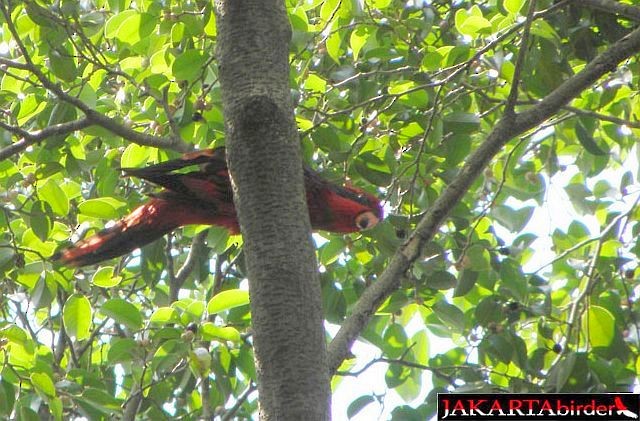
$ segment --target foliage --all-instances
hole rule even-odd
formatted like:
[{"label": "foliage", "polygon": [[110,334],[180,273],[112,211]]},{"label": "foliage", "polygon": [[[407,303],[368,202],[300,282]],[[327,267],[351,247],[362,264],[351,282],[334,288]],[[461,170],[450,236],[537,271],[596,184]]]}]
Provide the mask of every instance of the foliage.
[{"label": "foliage", "polygon": [[[224,130],[215,57],[216,26],[211,1],[167,2],[152,0],[2,2],[0,53],[0,189],[0,270],[3,276],[0,330],[0,416],[24,419],[86,417],[97,420],[132,410],[150,420],[218,413],[246,417],[256,413],[255,377],[241,240],[218,228],[188,227],[123,259],[79,270],[57,266],[48,259],[64,244],[90,234],[142,202],[151,189],[136,180],[120,178],[118,169],[166,160],[185,150],[224,144]],[[424,419],[434,414],[435,391],[629,391],[640,367],[636,266],[639,233],[636,135],[640,132],[637,56],[585,91],[544,124],[507,144],[453,210],[448,220],[362,334],[388,365],[385,384],[411,404],[392,410],[397,419]],[[421,216],[456,177],[464,159],[481,144],[503,114],[511,91],[529,3],[523,0],[471,1],[330,0],[287,1],[292,26],[291,83],[305,159],[332,180],[345,180],[385,197],[390,211],[385,222],[369,232],[347,237],[319,232],[318,251],[326,321],[341,324],[365,289],[375,281]],[[523,63],[516,111],[532,106],[634,27],[633,16],[618,16],[565,1],[538,0]],[[529,222],[552,197],[554,182],[572,211],[564,224],[551,215],[543,216],[554,230],[548,234]],[[357,396],[347,411],[350,417],[375,403],[379,396]],[[446,338],[451,346],[428,351],[435,338]],[[356,364],[348,360],[340,369],[336,382]],[[422,383],[428,370],[432,384]]]}]

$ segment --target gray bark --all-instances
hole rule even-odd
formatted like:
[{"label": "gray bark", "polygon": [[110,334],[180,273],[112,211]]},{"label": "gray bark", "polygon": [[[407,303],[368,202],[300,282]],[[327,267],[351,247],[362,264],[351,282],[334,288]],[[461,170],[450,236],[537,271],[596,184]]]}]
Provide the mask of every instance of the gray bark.
[{"label": "gray bark", "polygon": [[291,31],[283,1],[274,0],[217,0],[216,5],[218,36],[217,54],[225,118],[227,155],[239,220],[243,236],[250,288],[254,346],[259,389],[260,418],[264,420],[321,420],[329,418],[330,391],[320,291],[310,226],[304,193],[300,147],[290,94],[289,81],[288,45]]}]

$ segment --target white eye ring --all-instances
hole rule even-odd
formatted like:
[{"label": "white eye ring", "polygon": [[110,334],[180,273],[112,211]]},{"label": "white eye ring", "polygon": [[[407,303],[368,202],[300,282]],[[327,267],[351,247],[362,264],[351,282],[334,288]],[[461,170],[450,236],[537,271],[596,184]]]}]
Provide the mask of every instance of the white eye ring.
[{"label": "white eye ring", "polygon": [[371,211],[367,211],[360,214],[356,217],[355,222],[356,227],[360,230],[364,230],[372,228],[379,222],[379,218]]}]

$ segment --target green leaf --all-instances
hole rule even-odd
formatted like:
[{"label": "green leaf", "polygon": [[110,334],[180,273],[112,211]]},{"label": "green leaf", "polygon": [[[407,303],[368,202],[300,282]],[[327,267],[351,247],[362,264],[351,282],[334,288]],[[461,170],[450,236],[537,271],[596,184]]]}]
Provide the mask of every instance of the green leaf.
[{"label": "green leaf", "polygon": [[587,333],[591,345],[595,347],[606,347],[611,344],[615,336],[615,318],[606,308],[595,305],[590,305],[586,316],[582,320],[582,330]]},{"label": "green leaf", "polygon": [[322,245],[319,250],[319,259],[320,263],[326,266],[336,261],[347,245],[342,237],[335,237],[328,242]]},{"label": "green leaf", "polygon": [[51,378],[47,374],[43,373],[31,373],[30,378],[31,382],[38,392],[42,393],[47,397],[54,397],[56,394],[55,386]]},{"label": "green leaf", "polygon": [[506,10],[511,13],[514,14],[518,13],[522,7],[524,3],[524,0],[504,0],[503,5]]},{"label": "green leaf", "polygon": [[482,299],[476,306],[474,311],[474,315],[477,322],[479,324],[486,327],[491,323],[498,323],[502,321],[504,317],[503,310],[499,303],[494,296],[489,296]]},{"label": "green leaf", "polygon": [[201,325],[200,329],[201,335],[203,340],[208,340],[229,341],[239,343],[241,340],[240,332],[236,329],[232,327],[227,327],[217,326],[210,322],[206,322]]},{"label": "green leaf", "polygon": [[31,208],[30,223],[34,234],[43,242],[47,241],[50,232],[53,226],[53,222],[50,216],[52,212],[50,205],[46,202],[37,200]]},{"label": "green leaf", "polygon": [[215,20],[215,15],[214,13],[210,13],[209,19],[206,24],[204,28],[204,32],[207,36],[211,37],[215,37],[217,33],[216,21]]},{"label": "green leaf", "polygon": [[65,327],[67,334],[76,340],[84,340],[90,338],[90,331],[92,320],[92,310],[90,302],[85,296],[77,294],[73,294],[66,300],[63,310],[63,318]]},{"label": "green leaf", "polygon": [[464,296],[471,291],[476,284],[478,277],[478,272],[473,270],[467,269],[463,269],[459,274],[457,284],[454,291],[454,297]]},{"label": "green leaf", "polygon": [[91,281],[94,285],[100,287],[105,288],[109,288],[117,286],[121,282],[122,278],[121,276],[114,276],[114,268],[110,266],[105,266],[99,268],[94,274]]},{"label": "green leaf", "polygon": [[403,384],[410,377],[411,371],[409,367],[403,366],[399,364],[390,364],[385,375],[385,381],[389,389],[394,389]]},{"label": "green leaf", "polygon": [[456,279],[454,275],[447,271],[439,270],[427,275],[425,285],[430,288],[438,290],[444,290],[454,288],[456,285]]},{"label": "green leaf", "polygon": [[122,19],[115,32],[115,36],[119,41],[133,45],[151,34],[155,28],[157,20],[155,17],[147,13],[134,13],[136,14],[129,15]]},{"label": "green leaf", "polygon": [[112,197],[100,197],[102,198],[90,199],[79,204],[78,209],[81,214],[93,217],[105,219],[117,219],[120,215],[118,210],[124,206],[124,203]]},{"label": "green leaf", "polygon": [[491,214],[499,223],[512,232],[520,232],[529,221],[534,212],[535,208],[531,206],[524,207],[516,210],[510,207],[503,205],[493,206],[491,210]]},{"label": "green leaf", "polygon": [[564,387],[571,375],[576,365],[578,355],[574,352],[570,352],[554,366],[552,371],[549,374],[550,379],[556,379],[555,383],[556,391],[561,391]]},{"label": "green leaf", "polygon": [[411,350],[411,354],[412,358],[416,363],[421,364],[426,366],[428,364],[429,354],[429,343],[430,339],[427,334],[426,330],[420,330],[414,334],[409,342],[414,345]]},{"label": "green leaf", "polygon": [[119,410],[122,404],[122,402],[103,389],[99,389],[94,387],[86,387],[83,391],[82,398],[85,403],[90,404],[92,408],[98,410],[106,415],[111,414],[115,411]]},{"label": "green leaf", "polygon": [[186,322],[191,321],[198,321],[202,318],[205,308],[204,302],[199,300],[194,300],[187,305],[184,309],[183,317]]},{"label": "green leaf", "polygon": [[444,301],[439,301],[433,306],[433,310],[436,315],[446,326],[455,331],[460,332],[464,330],[464,315],[461,310],[457,307]]},{"label": "green leaf", "polygon": [[526,281],[520,265],[513,259],[509,258],[505,258],[502,262],[499,273],[503,285],[512,293],[514,298],[521,302],[525,302],[527,297],[528,285]]},{"label": "green leaf", "polygon": [[5,269],[9,270],[9,264],[10,262],[12,267],[13,266],[14,258],[15,260],[16,256],[13,250],[9,248],[0,248],[0,273],[2,273]]},{"label": "green leaf", "polygon": [[340,64],[340,60],[342,56],[341,47],[340,49],[342,40],[339,33],[335,32],[329,36],[325,42],[326,49],[329,56],[335,63]]},{"label": "green leaf", "polygon": [[122,156],[120,164],[122,168],[130,168],[141,167],[145,165],[150,157],[151,151],[149,147],[139,145],[131,143],[125,150]]},{"label": "green leaf", "polygon": [[459,9],[455,15],[455,22],[456,28],[461,34],[469,36],[474,36],[479,32],[485,29],[491,28],[491,23],[485,18],[481,15],[472,14],[470,15],[467,11],[463,9]]},{"label": "green leaf", "polygon": [[136,306],[126,300],[119,298],[115,298],[107,301],[103,304],[100,310],[104,315],[111,318],[118,323],[122,324],[134,331],[139,330],[143,324],[143,319],[142,315]]},{"label": "green leaf", "polygon": [[593,155],[599,156],[603,156],[609,153],[600,148],[591,134],[580,121],[576,125],[576,134],[577,138],[580,143],[587,151]]},{"label": "green leaf", "polygon": [[185,24],[182,22],[176,22],[178,23],[174,24],[171,30],[171,42],[174,44],[178,44],[183,40],[185,31]]},{"label": "green leaf", "polygon": [[32,21],[41,26],[50,28],[55,26],[55,22],[51,20],[50,14],[48,9],[40,6],[34,2],[25,2],[25,10]]},{"label": "green leaf", "polygon": [[152,55],[150,59],[150,71],[156,74],[163,75],[170,73],[170,66],[172,62],[166,49],[161,49]]},{"label": "green leaf", "polygon": [[67,82],[72,82],[77,79],[78,75],[77,68],[73,56],[66,50],[60,47],[60,50],[56,49],[51,51],[49,57],[51,70],[56,77]]},{"label": "green leaf", "polygon": [[47,181],[38,187],[38,196],[50,205],[52,211],[56,214],[62,216],[67,216],[69,212],[69,200],[65,192],[60,188],[59,183],[49,178]]},{"label": "green leaf", "polygon": [[0,414],[4,414],[8,420],[10,414],[11,414],[15,400],[16,394],[14,386],[9,382],[4,379],[0,380]]},{"label": "green leaf", "polygon": [[171,307],[160,307],[154,311],[149,320],[150,323],[155,324],[160,324],[179,323],[180,320],[179,315],[176,309]]},{"label": "green leaf", "polygon": [[350,420],[369,404],[375,402],[375,398],[371,395],[362,395],[351,402],[347,409],[347,416]]},{"label": "green leaf", "polygon": [[474,244],[468,248],[466,253],[466,257],[468,257],[469,269],[478,272],[490,270],[490,255],[487,249],[483,246],[479,244]]},{"label": "green leaf", "polygon": [[127,10],[120,13],[115,14],[106,22],[105,29],[105,36],[108,40],[115,37],[120,26],[125,20],[132,16],[136,15],[138,12],[134,10]]},{"label": "green leaf", "polygon": [[391,324],[385,331],[383,339],[384,339],[384,353],[390,358],[398,358],[405,352],[407,344],[408,338],[402,325],[396,324]]},{"label": "green leaf", "polygon": [[46,106],[46,104],[38,99],[35,95],[31,94],[25,97],[20,103],[19,113],[17,117],[18,124],[23,125],[25,124],[35,116],[39,114]]},{"label": "green leaf", "polygon": [[207,311],[210,314],[216,314],[226,310],[249,304],[249,295],[248,291],[237,289],[223,291],[217,294],[208,302]]},{"label": "green leaf", "polygon": [[0,338],[5,338],[12,342],[20,344],[25,344],[29,342],[28,334],[21,328],[13,324],[10,324],[5,326],[0,329]]},{"label": "green leaf", "polygon": [[353,52],[353,59],[357,60],[360,52],[362,48],[366,43],[370,36],[376,31],[371,28],[366,26],[359,26],[351,33],[350,40],[350,45]]},{"label": "green leaf", "polygon": [[307,89],[317,93],[323,93],[326,91],[327,81],[315,74],[310,74],[307,78],[304,85],[305,89]]},{"label": "green leaf", "polygon": [[488,345],[487,349],[493,357],[501,361],[506,364],[509,364],[513,359],[515,350],[512,343],[506,338],[504,334],[493,334],[484,339]]},{"label": "green leaf", "polygon": [[370,163],[366,163],[364,160],[358,159],[355,163],[355,168],[359,174],[369,182],[375,185],[382,186],[386,186],[390,184],[392,177],[388,169],[383,169],[380,165],[378,168],[374,168]]},{"label": "green leaf", "polygon": [[340,0],[327,0],[322,2],[322,5],[320,11],[320,16],[323,22],[328,23],[331,18],[335,16],[336,9],[340,4]]},{"label": "green leaf", "polygon": [[443,129],[444,133],[458,133],[467,134],[477,131],[480,126],[480,119],[478,115],[472,113],[460,112],[453,112],[444,116],[443,119],[444,124]]},{"label": "green leaf", "polygon": [[412,401],[416,399],[420,393],[421,387],[421,370],[414,369],[410,369],[406,380],[395,388],[395,392],[406,402]]},{"label": "green leaf", "polygon": [[536,19],[532,24],[531,29],[531,33],[537,36],[553,41],[559,41],[560,37],[556,31],[547,21],[540,19]]},{"label": "green leaf", "polygon": [[110,364],[117,364],[115,363],[130,361],[137,350],[140,350],[139,344],[133,339],[129,338],[117,338],[112,341],[111,345],[108,350],[107,359]]},{"label": "green leaf", "polygon": [[371,3],[373,7],[380,10],[383,9],[387,8],[392,2],[392,0],[372,0]]},{"label": "green leaf", "polygon": [[172,72],[176,79],[181,80],[193,81],[204,71],[203,67],[206,62],[206,58],[203,54],[202,51],[193,49],[185,51],[184,53],[177,57],[172,67]]}]

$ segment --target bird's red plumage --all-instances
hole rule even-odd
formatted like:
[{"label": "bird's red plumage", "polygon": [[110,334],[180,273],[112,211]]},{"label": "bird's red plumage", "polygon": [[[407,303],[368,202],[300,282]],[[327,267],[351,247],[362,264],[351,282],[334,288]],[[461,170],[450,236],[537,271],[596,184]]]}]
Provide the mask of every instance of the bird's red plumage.
[{"label": "bird's red plumage", "polygon": [[[180,226],[194,224],[217,225],[226,228],[233,234],[239,233],[239,229],[225,157],[224,148],[218,148],[184,154],[181,158],[139,169],[123,169],[126,175],[139,177],[166,188],[112,226],[85,240],[81,241],[53,257],[66,265],[79,266],[92,264],[128,253],[134,249],[149,243]],[[326,181],[314,171],[305,167],[304,176],[307,201],[312,229],[341,233],[350,233],[373,227],[382,219],[383,213],[379,198],[351,186],[341,187]],[[193,172],[173,172],[192,166],[199,166]]]}]

